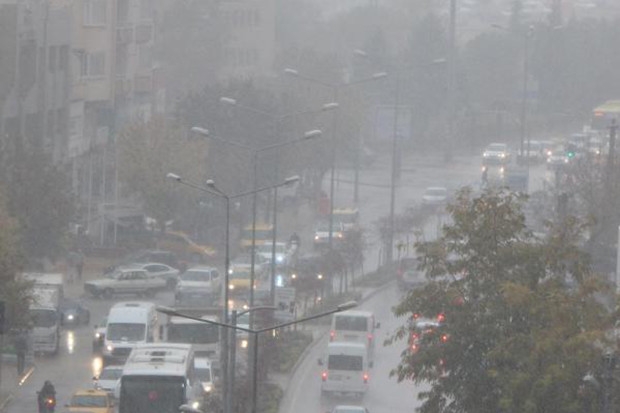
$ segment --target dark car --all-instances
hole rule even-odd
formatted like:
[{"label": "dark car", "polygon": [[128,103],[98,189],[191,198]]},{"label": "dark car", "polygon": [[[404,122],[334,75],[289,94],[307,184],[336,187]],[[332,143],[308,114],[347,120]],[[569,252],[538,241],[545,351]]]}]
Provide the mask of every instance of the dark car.
[{"label": "dark car", "polygon": [[60,308],[62,320],[62,325],[75,325],[88,324],[90,321],[90,313],[89,309],[84,306],[81,302],[73,300],[68,299],[64,299],[61,304]]},{"label": "dark car", "polygon": [[108,274],[111,273],[121,266],[137,263],[158,263],[165,264],[176,269],[181,269],[181,265],[176,256],[173,252],[162,250],[143,250],[136,253],[130,254],[117,263],[104,269],[104,274]]}]

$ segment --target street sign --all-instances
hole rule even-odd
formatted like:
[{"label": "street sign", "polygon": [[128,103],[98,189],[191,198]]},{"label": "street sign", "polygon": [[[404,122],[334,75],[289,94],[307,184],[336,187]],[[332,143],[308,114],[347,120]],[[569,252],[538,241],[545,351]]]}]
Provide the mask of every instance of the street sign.
[{"label": "street sign", "polygon": [[275,289],[275,305],[277,309],[275,311],[275,316],[277,320],[284,322],[290,321],[294,319],[296,307],[295,300],[296,293],[295,288],[285,287],[280,287]]}]

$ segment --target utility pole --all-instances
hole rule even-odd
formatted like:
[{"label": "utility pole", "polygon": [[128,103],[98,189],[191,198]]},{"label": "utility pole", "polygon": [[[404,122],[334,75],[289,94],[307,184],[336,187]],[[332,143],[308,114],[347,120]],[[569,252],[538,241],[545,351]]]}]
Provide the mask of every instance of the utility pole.
[{"label": "utility pole", "polygon": [[448,127],[447,136],[444,145],[444,159],[446,162],[452,160],[452,145],[454,145],[455,115],[455,99],[456,93],[455,89],[456,55],[456,0],[451,0],[450,5],[449,43],[449,58],[448,101],[448,116],[447,123]]},{"label": "utility pole", "polygon": [[616,366],[616,355],[611,352],[603,355],[603,359],[602,386],[603,384],[602,393],[602,413],[612,413],[613,409],[612,397],[613,391],[614,377],[614,373]]}]

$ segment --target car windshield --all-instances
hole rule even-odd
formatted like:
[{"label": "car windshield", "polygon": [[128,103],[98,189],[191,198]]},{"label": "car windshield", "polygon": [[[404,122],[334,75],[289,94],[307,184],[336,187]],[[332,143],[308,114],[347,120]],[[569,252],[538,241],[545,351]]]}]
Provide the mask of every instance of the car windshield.
[{"label": "car windshield", "polygon": [[107,407],[108,403],[107,396],[99,395],[73,395],[71,402],[70,407]]},{"label": "car windshield", "polygon": [[202,382],[211,382],[212,380],[211,373],[211,369],[209,368],[195,368],[195,373],[197,378]]},{"label": "car windshield", "polygon": [[143,340],[145,336],[145,325],[136,323],[111,323],[107,325],[107,331],[106,336],[108,340],[123,341],[136,341]]},{"label": "car windshield", "polygon": [[120,378],[122,374],[122,368],[104,368],[99,376],[99,380],[116,380]]},{"label": "car windshield", "polygon": [[182,281],[188,281],[209,282],[210,280],[209,273],[204,271],[190,270],[189,270],[184,273],[180,277]]},{"label": "car windshield", "polygon": [[249,279],[250,277],[250,271],[246,270],[242,270],[236,269],[231,272],[229,279]]},{"label": "car windshield", "polygon": [[492,144],[487,147],[487,151],[500,152],[502,152],[506,150],[506,146],[503,144]]}]

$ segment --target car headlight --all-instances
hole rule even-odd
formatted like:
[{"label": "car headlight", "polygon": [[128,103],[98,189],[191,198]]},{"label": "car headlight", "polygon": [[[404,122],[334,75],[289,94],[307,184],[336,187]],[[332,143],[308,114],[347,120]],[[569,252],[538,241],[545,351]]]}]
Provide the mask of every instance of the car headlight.
[{"label": "car headlight", "polygon": [[192,408],[197,410],[200,406],[200,403],[198,401],[194,401],[192,404]]},{"label": "car headlight", "polygon": [[485,158],[489,157],[489,154],[485,152],[484,154],[483,152],[483,157],[485,157]]},{"label": "car headlight", "polygon": [[281,263],[284,261],[284,257],[282,256],[277,256],[276,258],[276,262]]},{"label": "car headlight", "polygon": [[112,352],[114,348],[112,345],[107,345],[106,347],[107,351]]},{"label": "car headlight", "polygon": [[505,158],[506,154],[502,153],[498,156],[500,156],[500,158]]},{"label": "car headlight", "polygon": [[95,334],[95,338],[97,339],[101,338],[101,334],[100,332],[96,332]]},{"label": "car headlight", "polygon": [[315,235],[314,240],[317,241],[318,241],[320,237],[318,236],[320,235]]},{"label": "car headlight", "polygon": [[68,321],[72,321],[74,320],[74,316],[73,314],[69,314],[68,316],[67,314],[67,319]]},{"label": "car headlight", "polygon": [[245,349],[246,348],[248,347],[248,340],[245,339],[241,341],[241,348]]},{"label": "car headlight", "polygon": [[229,284],[229,290],[234,290],[235,286],[233,284]]},{"label": "car headlight", "polygon": [[204,382],[203,387],[204,392],[209,393],[212,391],[212,384],[208,383],[205,383]]}]

